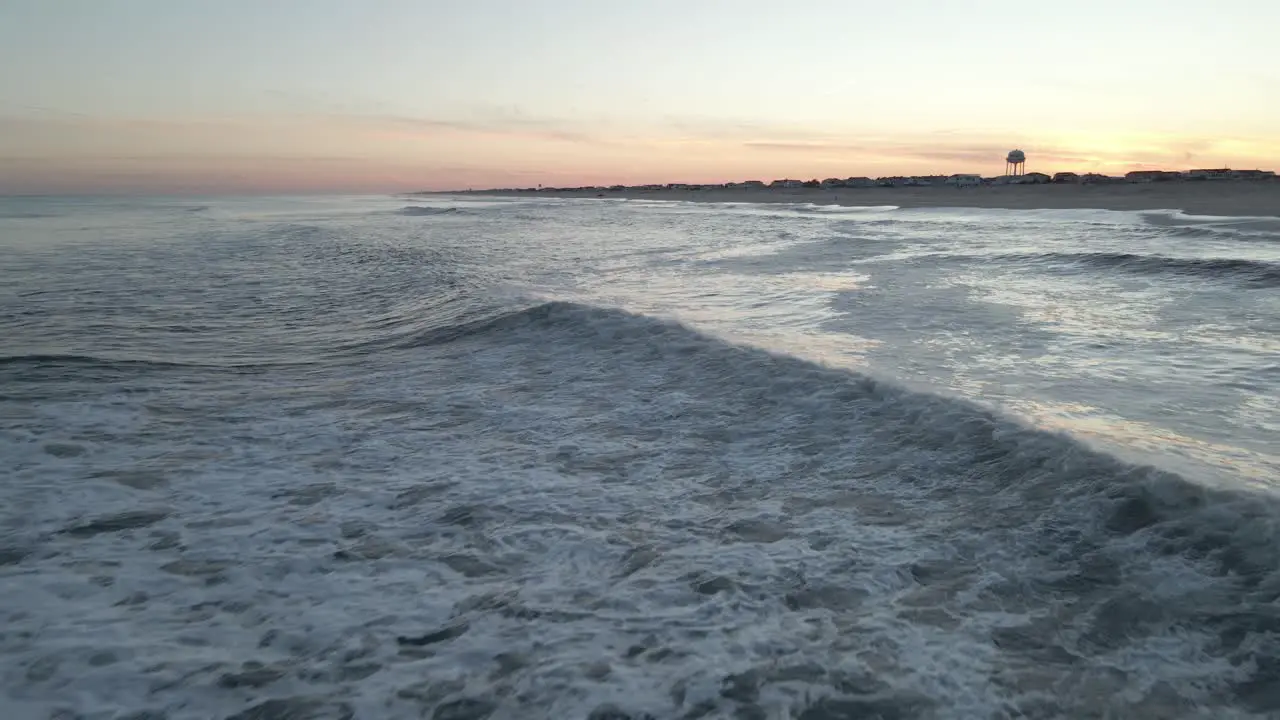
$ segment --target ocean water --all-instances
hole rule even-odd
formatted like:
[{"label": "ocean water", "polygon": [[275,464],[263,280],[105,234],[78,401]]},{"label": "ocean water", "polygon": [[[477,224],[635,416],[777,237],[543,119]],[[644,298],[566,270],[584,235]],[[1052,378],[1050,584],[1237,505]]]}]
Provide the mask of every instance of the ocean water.
[{"label": "ocean water", "polygon": [[266,198],[234,200],[0,199],[0,717],[23,718],[435,718],[804,718],[1239,718],[1280,717],[1280,218],[1197,218],[1177,212],[1018,211],[470,198]]}]

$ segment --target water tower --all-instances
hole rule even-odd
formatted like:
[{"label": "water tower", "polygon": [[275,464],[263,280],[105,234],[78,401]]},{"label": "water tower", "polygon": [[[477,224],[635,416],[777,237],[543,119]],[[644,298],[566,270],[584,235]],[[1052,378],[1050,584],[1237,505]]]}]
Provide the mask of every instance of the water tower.
[{"label": "water tower", "polygon": [[1009,152],[1006,159],[1006,175],[1019,176],[1025,174],[1025,166],[1026,158],[1025,154],[1022,150],[1016,149]]}]

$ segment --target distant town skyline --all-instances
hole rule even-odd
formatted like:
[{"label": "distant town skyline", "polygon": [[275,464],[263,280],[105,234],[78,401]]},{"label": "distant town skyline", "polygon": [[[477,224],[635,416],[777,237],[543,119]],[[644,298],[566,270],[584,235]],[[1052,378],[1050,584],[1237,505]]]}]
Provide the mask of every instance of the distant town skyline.
[{"label": "distant town skyline", "polygon": [[762,0],[601,4],[585,0],[361,3],[350,0],[193,3],[0,0],[0,193],[117,192],[386,192],[473,187],[622,184],[899,175],[998,174],[1011,148],[1027,152],[1027,171],[1122,173],[1137,169],[1280,167],[1280,65],[1274,62],[1272,33],[1280,24],[1280,2],[1230,0],[1211,5],[1193,0],[1082,1],[1029,14],[1025,3],[1005,0],[931,6],[929,12],[877,2],[818,0],[799,8]]},{"label": "distant town skyline", "polygon": [[453,189],[445,192],[546,191],[619,191],[652,190],[745,189],[852,188],[927,186],[956,186],[1042,184],[1107,184],[1165,182],[1232,182],[1236,181],[1269,182],[1277,180],[1276,171],[1263,169],[1195,168],[1186,170],[1134,170],[1118,175],[1087,172],[1061,171],[1050,174],[1036,171],[1016,174],[985,175],[977,173],[959,173],[948,175],[910,175],[829,177],[821,179],[778,178],[770,180],[755,179],[707,183],[649,183],[634,185],[617,184],[578,186],[562,186],[542,185],[521,187]]}]

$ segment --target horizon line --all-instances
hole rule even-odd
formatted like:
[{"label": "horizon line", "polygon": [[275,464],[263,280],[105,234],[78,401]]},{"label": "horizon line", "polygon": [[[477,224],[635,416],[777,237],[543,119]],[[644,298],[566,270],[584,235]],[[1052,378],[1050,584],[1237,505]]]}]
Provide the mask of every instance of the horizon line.
[{"label": "horizon line", "polygon": [[1130,170],[1118,175],[1096,172],[1063,171],[1048,173],[1034,170],[1018,174],[985,175],[980,173],[965,173],[898,175],[830,177],[821,180],[814,178],[803,181],[793,177],[776,178],[771,180],[752,179],[717,182],[660,182],[626,185],[618,183],[574,186],[561,185],[553,186],[540,183],[535,186],[523,186],[437,190],[416,190],[411,194],[438,194],[488,192],[507,190],[608,190],[620,188],[626,190],[642,188],[682,186],[693,187],[723,187],[753,183],[763,183],[766,188],[778,182],[824,183],[829,181],[868,180],[876,181],[889,180],[949,179],[959,177],[977,177],[985,181],[1009,178],[1036,176],[1055,178],[1062,176],[1095,177],[1113,179],[1125,179],[1136,173],[1150,173],[1180,176],[1176,179],[1190,179],[1187,174],[1196,172],[1215,173],[1255,173],[1263,175],[1260,179],[1280,180],[1276,170],[1256,168],[1196,167],[1183,170],[1166,170],[1149,168]]}]

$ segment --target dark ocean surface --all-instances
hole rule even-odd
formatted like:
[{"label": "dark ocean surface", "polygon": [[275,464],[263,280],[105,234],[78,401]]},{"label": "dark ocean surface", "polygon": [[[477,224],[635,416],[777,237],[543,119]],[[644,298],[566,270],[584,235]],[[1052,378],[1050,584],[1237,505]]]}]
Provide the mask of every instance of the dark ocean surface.
[{"label": "dark ocean surface", "polygon": [[7,719],[588,718],[1280,718],[1280,219],[1196,217],[1175,212],[1012,211],[434,197],[174,200],[0,199],[0,717]]}]

